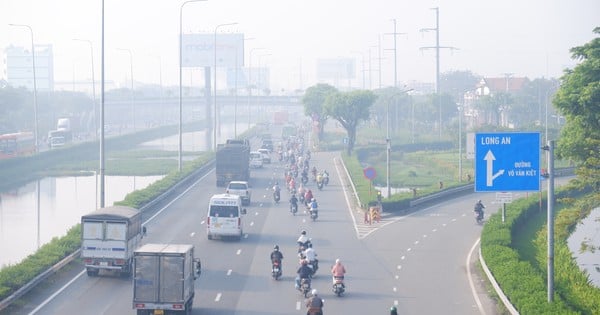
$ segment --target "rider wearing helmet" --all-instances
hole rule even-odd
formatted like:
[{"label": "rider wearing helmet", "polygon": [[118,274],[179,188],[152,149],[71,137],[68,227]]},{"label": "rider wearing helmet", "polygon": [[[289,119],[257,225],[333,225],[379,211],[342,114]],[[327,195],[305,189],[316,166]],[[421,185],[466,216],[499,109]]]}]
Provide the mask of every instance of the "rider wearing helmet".
[{"label": "rider wearing helmet", "polygon": [[270,258],[273,264],[275,261],[279,261],[281,267],[282,263],[283,255],[279,250],[279,246],[277,245],[275,245],[273,250],[270,255]]},{"label": "rider wearing helmet", "polygon": [[481,217],[483,217],[483,210],[485,207],[482,202],[481,200],[478,200],[474,207],[474,211]]},{"label": "rider wearing helmet", "polygon": [[307,313],[307,315],[323,315],[323,313],[322,309],[324,305],[323,301],[318,295],[318,293],[316,289],[314,289],[310,292],[312,296],[306,301],[306,307],[308,308]]},{"label": "rider wearing helmet", "polygon": [[345,286],[343,282],[344,276],[346,272],[345,268],[342,264],[339,258],[337,258],[331,270],[333,278],[333,282],[335,285],[336,279],[338,279],[342,280],[342,286]]},{"label": "rider wearing helmet", "polygon": [[295,280],[295,285],[296,289],[300,288],[301,279],[308,279],[310,282],[311,273],[312,275],[312,269],[308,266],[308,262],[307,260],[303,260],[301,261],[301,265],[298,269],[297,272],[297,276]]}]

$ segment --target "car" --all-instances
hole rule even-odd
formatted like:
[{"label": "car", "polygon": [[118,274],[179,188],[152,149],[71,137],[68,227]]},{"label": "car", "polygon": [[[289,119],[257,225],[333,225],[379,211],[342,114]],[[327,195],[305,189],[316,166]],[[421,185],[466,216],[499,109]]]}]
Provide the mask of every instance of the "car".
[{"label": "car", "polygon": [[231,181],[228,185],[226,189],[226,194],[236,195],[240,196],[242,200],[242,205],[250,205],[251,201],[251,192],[249,184],[247,181]]},{"label": "car", "polygon": [[256,151],[252,151],[251,153],[250,151],[249,165],[250,167],[255,168],[262,168],[263,166],[263,154],[260,152]]},{"label": "car", "polygon": [[264,164],[270,164],[271,162],[270,151],[267,149],[259,149],[258,151],[262,156],[262,160]]},{"label": "car", "polygon": [[270,139],[263,139],[261,145],[261,149],[266,149],[270,151],[268,152],[272,152],[274,148],[273,141]]}]

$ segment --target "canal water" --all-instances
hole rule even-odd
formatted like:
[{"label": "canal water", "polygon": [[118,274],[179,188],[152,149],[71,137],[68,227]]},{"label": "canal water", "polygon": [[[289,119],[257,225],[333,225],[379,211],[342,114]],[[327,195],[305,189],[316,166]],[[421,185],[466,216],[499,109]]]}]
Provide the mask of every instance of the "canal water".
[{"label": "canal water", "polygon": [[577,225],[575,230],[570,236],[567,241],[568,245],[580,268],[589,274],[589,278],[592,284],[600,289],[600,208],[595,208],[581,223]]},{"label": "canal water", "polygon": [[[39,181],[39,209],[37,204],[38,195],[35,181],[10,192],[0,193],[0,254],[0,269],[10,264],[15,264],[34,252],[42,245],[49,242],[52,238],[64,236],[68,230],[80,221],[81,216],[95,210],[97,201],[96,195],[97,187],[96,182],[97,176],[65,177],[48,177]],[[111,205],[117,201],[121,201],[129,193],[135,190],[142,189],[164,176],[105,176],[105,205]]]},{"label": "canal water", "polygon": [[[81,216],[94,210],[99,202],[96,194],[98,180],[96,175],[71,177],[48,177],[39,181],[39,208],[38,203],[37,182],[31,182],[13,191],[0,193],[0,254],[0,268],[18,263],[54,238],[64,236],[68,230],[80,221]],[[135,190],[143,189],[164,176],[105,176],[105,205],[109,206],[118,201],[122,201],[127,194]],[[182,142],[183,150],[188,152],[193,151],[199,152],[208,150],[205,140],[207,135],[204,131],[182,133]],[[178,151],[179,135],[175,135],[143,143],[137,148],[170,151]],[[217,143],[223,143],[226,139],[234,137],[235,129],[233,124],[224,123],[221,134],[217,139]],[[242,133],[246,130],[247,124],[238,124],[237,132]]]}]

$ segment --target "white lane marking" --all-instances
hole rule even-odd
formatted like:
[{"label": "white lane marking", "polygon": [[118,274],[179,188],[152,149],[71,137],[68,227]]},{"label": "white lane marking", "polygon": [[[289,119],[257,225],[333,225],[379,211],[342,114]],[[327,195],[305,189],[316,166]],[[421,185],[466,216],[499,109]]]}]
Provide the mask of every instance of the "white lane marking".
[{"label": "white lane marking", "polygon": [[[86,273],[86,270],[83,270],[67,283],[57,291],[45,300],[33,310],[28,315],[32,315],[36,313],[45,306],[74,282],[84,274]],[[151,221],[184,195],[201,181],[203,180],[210,174],[215,170],[213,169],[200,178],[179,195],[172,200],[146,221],[141,224],[145,225]],[[201,222],[204,223],[204,221]]]},{"label": "white lane marking", "polygon": [[425,234],[424,233],[423,238],[427,238],[427,234]]},{"label": "white lane marking", "polygon": [[419,244],[419,241],[418,240],[414,242],[415,245]]},{"label": "white lane marking", "polygon": [[402,255],[401,260],[403,260],[407,257],[405,256],[403,256]]},{"label": "white lane marking", "polygon": [[244,238],[247,239],[248,238],[248,234],[246,234],[248,233],[244,234]]},{"label": "white lane marking", "polygon": [[232,269],[229,269],[227,272],[227,276],[230,276],[232,273]]},{"label": "white lane marking", "polygon": [[393,292],[397,292],[397,288],[395,287],[393,287]]},{"label": "white lane marking", "polygon": [[408,248],[407,251],[409,252],[413,249],[410,248]]},{"label": "white lane marking", "polygon": [[396,306],[400,305],[399,304],[398,300],[394,300],[394,305]]},{"label": "white lane marking", "polygon": [[403,267],[401,265],[397,265],[397,269],[399,270]]},{"label": "white lane marking", "polygon": [[433,229],[432,232],[436,232],[437,230],[438,229]]},{"label": "white lane marking", "polygon": [[221,298],[222,294],[220,293],[218,293],[215,298],[215,302],[219,302]]},{"label": "white lane marking", "polygon": [[255,216],[258,216],[259,214],[259,212],[255,212]]},{"label": "white lane marking", "polygon": [[238,249],[236,253],[236,255],[240,255],[242,250],[240,249]]},{"label": "white lane marking", "polygon": [[195,232],[191,232],[193,233],[190,233],[190,237],[194,237],[195,236]]},{"label": "white lane marking", "polygon": [[457,220],[455,218],[451,220],[451,222],[455,222]]},{"label": "white lane marking", "polygon": [[200,223],[202,224],[200,225],[205,224],[205,220],[202,220]]},{"label": "white lane marking", "polygon": [[443,223],[442,226],[444,227],[448,224],[445,223]]},{"label": "white lane marking", "polygon": [[395,275],[395,279],[398,280],[399,279],[399,275]]},{"label": "white lane marking", "polygon": [[297,301],[296,304],[296,310],[300,310],[301,306],[301,302],[299,301]]},{"label": "white lane marking", "polygon": [[479,237],[476,242],[475,242],[470,250],[466,259],[467,273],[473,297],[474,298],[479,310],[481,314],[485,315],[486,314],[478,295],[477,295],[472,275],[470,263],[471,259],[473,253],[480,241]]},{"label": "white lane marking", "polygon": [[252,221],[251,223],[250,221],[250,226],[253,226],[254,225],[254,221]]}]

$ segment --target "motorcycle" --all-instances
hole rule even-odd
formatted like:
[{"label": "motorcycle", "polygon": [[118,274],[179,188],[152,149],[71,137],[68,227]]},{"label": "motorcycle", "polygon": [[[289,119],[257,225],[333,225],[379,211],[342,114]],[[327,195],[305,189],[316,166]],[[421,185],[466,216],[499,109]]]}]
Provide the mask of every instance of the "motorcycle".
[{"label": "motorcycle", "polygon": [[321,181],[317,181],[317,186],[319,190],[322,190],[323,188],[323,184],[324,186],[323,180],[319,180]]},{"label": "motorcycle", "polygon": [[299,287],[300,292],[304,295],[305,298],[308,298],[309,294],[311,290],[311,282],[310,278],[302,278],[301,280],[300,289]]},{"label": "motorcycle", "polygon": [[278,281],[282,274],[281,269],[281,262],[278,260],[274,260],[272,263],[272,278]]},{"label": "motorcycle", "polygon": [[300,193],[302,194],[299,194],[299,202],[303,204],[305,204],[305,199],[304,194]]},{"label": "motorcycle", "polygon": [[343,278],[341,277],[335,277],[334,283],[332,289],[334,294],[335,294],[339,297],[340,297],[344,294],[345,290],[345,286],[343,282]]},{"label": "motorcycle", "polygon": [[298,204],[296,203],[290,203],[290,212],[295,216],[298,210]]},{"label": "motorcycle", "polygon": [[318,266],[318,259],[314,259],[313,261],[309,262],[308,266],[312,269],[312,275],[313,277],[316,273],[319,267]]},{"label": "motorcycle", "polygon": [[318,216],[318,210],[316,209],[311,209],[309,210],[310,212],[310,217],[314,223],[317,220]]},{"label": "motorcycle", "polygon": [[301,181],[303,185],[306,185],[307,184],[309,179],[307,174],[303,174],[301,178]]},{"label": "motorcycle", "polygon": [[478,224],[482,224],[482,222],[483,224],[484,214],[483,210],[479,211],[475,211],[475,217],[476,221]]},{"label": "motorcycle", "polygon": [[273,194],[273,196],[275,203],[279,203],[280,199],[280,193],[279,191],[275,191]]},{"label": "motorcycle", "polygon": [[328,185],[329,181],[329,177],[328,173],[325,172],[323,175],[323,181],[324,185]]}]

